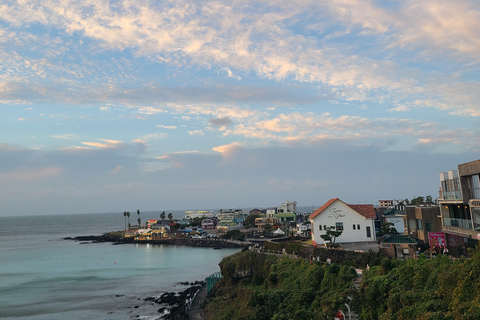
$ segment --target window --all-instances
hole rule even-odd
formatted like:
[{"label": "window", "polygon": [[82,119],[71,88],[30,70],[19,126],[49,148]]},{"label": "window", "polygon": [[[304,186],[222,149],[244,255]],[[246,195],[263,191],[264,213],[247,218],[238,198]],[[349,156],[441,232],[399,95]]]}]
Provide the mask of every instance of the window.
[{"label": "window", "polygon": [[417,230],[416,220],[412,219],[410,220],[409,221],[409,226],[410,230]]},{"label": "window", "polygon": [[327,229],[326,225],[322,226],[324,227],[324,230],[328,230]]},{"label": "window", "polygon": [[357,225],[353,224],[353,230],[356,230],[356,226]]},{"label": "window", "polygon": [[357,229],[360,230],[360,224],[357,224]]},{"label": "window", "polygon": [[423,224],[421,219],[417,219],[417,228],[419,231],[423,231]]},{"label": "window", "polygon": [[428,220],[426,220],[425,223],[425,231],[430,232],[434,231],[433,230],[433,225],[432,221]]},{"label": "window", "polygon": [[336,225],[336,230],[339,231],[343,231],[343,222],[336,222],[335,227]]},{"label": "window", "polygon": [[319,225],[319,229],[321,232],[322,228],[322,225]]}]

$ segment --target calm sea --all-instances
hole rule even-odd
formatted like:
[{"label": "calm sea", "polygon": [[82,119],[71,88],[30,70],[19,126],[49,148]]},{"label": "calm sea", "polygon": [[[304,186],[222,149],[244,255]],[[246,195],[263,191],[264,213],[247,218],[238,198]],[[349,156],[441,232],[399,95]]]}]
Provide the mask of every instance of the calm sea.
[{"label": "calm sea", "polygon": [[[158,310],[160,306],[142,300],[148,296],[160,296],[163,292],[180,291],[187,288],[179,282],[202,280],[219,269],[218,264],[222,258],[238,251],[238,249],[215,250],[208,248],[195,248],[179,246],[126,244],[120,245],[113,245],[109,243],[85,244],[61,239],[65,237],[71,237],[83,235],[99,235],[105,232],[124,229],[125,220],[122,213],[108,214],[103,213],[28,217],[0,217],[0,319],[130,319],[137,316],[141,319],[160,319]],[[141,213],[142,220],[158,218],[158,214]],[[174,218],[182,218],[185,212],[174,212]],[[130,218],[132,225],[138,219],[135,212]]]}]

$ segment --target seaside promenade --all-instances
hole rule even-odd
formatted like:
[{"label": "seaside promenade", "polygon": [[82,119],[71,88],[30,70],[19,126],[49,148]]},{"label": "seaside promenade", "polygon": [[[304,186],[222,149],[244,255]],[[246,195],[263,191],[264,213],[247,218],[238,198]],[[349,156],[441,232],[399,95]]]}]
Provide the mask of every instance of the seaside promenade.
[{"label": "seaside promenade", "polygon": [[188,311],[188,319],[193,320],[203,320],[201,306],[204,302],[206,298],[207,294],[207,291],[206,284],[197,294],[194,299],[190,308]]}]

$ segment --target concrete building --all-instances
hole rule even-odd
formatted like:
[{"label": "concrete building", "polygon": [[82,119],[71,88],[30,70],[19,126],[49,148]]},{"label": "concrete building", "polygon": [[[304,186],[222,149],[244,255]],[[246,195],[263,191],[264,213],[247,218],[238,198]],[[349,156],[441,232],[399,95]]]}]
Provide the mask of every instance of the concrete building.
[{"label": "concrete building", "polygon": [[446,239],[448,246],[462,247],[467,246],[474,246],[480,238],[480,159],[470,162],[458,165],[458,170],[452,170],[440,173],[440,189],[438,202],[440,207],[440,212],[442,219],[442,230],[446,235]]},{"label": "concrete building", "polygon": [[225,232],[233,230],[243,229],[243,223],[245,220],[246,215],[242,209],[222,209],[218,215],[217,214],[218,222],[216,228],[218,230]]},{"label": "concrete building", "polygon": [[255,219],[255,225],[257,228],[264,229],[266,224],[269,224],[273,229],[274,225],[275,227],[279,227],[281,222],[280,219],[272,217],[272,218],[261,217]]},{"label": "concrete building", "polygon": [[[435,205],[420,205],[418,206],[407,206],[405,212],[407,223],[407,234],[428,244],[430,244],[430,239],[429,234],[432,233],[442,232],[442,225],[440,213],[440,208]],[[435,246],[441,246],[439,244]]]},{"label": "concrete building", "polygon": [[391,206],[392,206],[393,202],[393,200],[380,200],[378,201],[379,203],[379,207],[382,208],[387,208]]},{"label": "concrete building", "polygon": [[375,212],[372,204],[349,205],[337,198],[333,198],[327,202],[310,216],[311,226],[311,233],[313,244],[323,244],[328,243],[320,237],[326,233],[326,229],[333,226],[337,230],[341,230],[342,234],[336,239],[336,243],[375,241],[376,239],[374,226]]}]

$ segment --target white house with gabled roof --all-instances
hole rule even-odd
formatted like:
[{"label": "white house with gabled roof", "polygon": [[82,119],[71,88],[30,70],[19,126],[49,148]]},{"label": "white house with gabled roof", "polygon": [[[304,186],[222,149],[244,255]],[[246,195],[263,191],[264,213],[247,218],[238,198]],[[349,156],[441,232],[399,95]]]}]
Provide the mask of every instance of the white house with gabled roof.
[{"label": "white house with gabled roof", "polygon": [[347,204],[338,198],[333,198],[326,202],[325,204],[310,215],[311,227],[311,235],[314,246],[328,243],[320,237],[326,233],[326,228],[334,226],[338,230],[342,230],[342,234],[334,240],[336,243],[359,242],[376,241],[374,222],[376,215],[372,204],[357,204],[353,205]]}]

